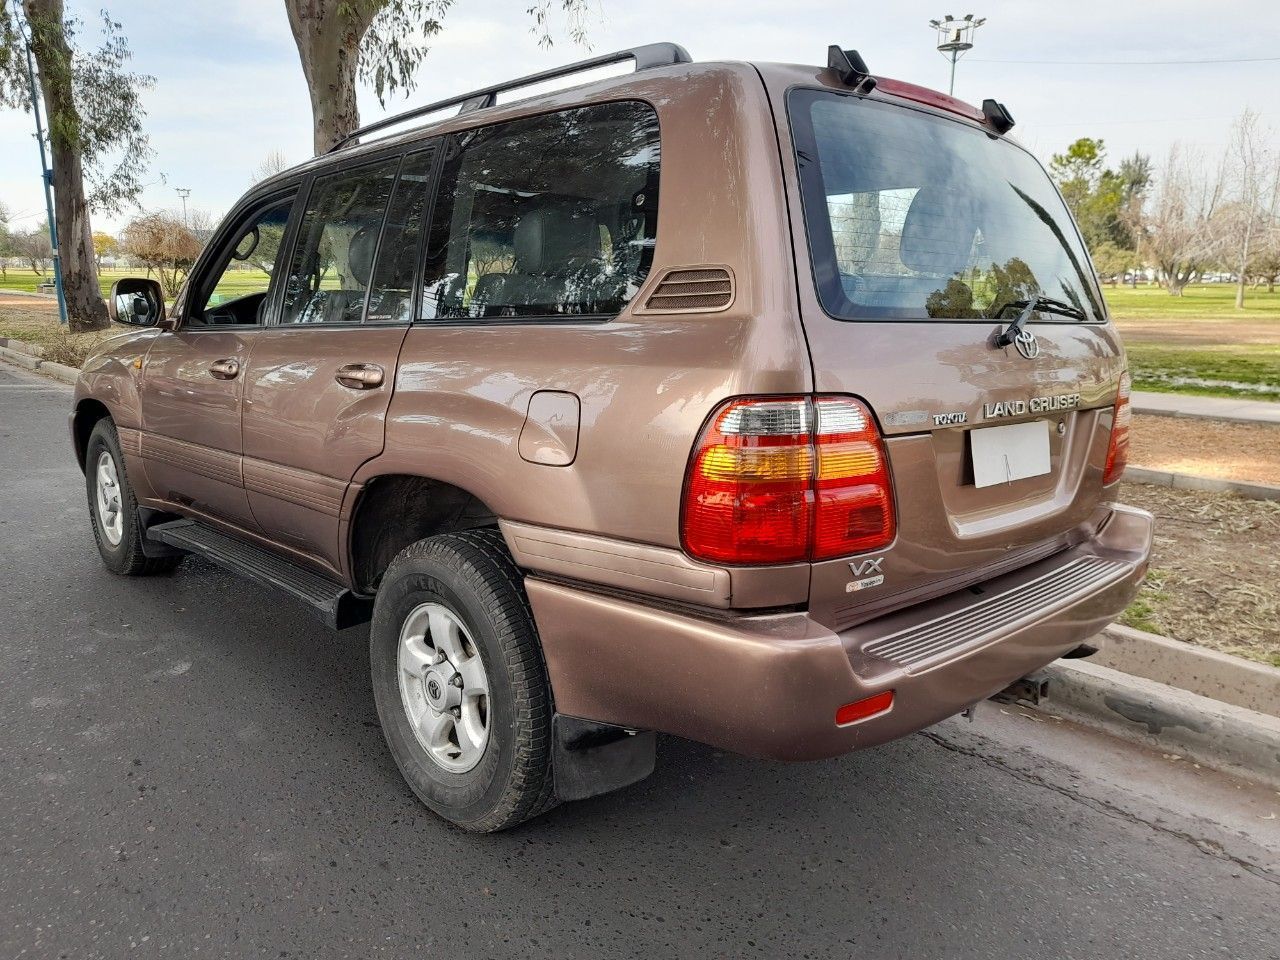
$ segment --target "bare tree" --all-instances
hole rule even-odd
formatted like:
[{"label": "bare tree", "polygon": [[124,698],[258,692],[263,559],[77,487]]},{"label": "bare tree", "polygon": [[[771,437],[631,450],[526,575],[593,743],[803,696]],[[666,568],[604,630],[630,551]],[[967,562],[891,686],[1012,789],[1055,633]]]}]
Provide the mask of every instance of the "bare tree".
[{"label": "bare tree", "polygon": [[[194,229],[184,222],[181,213],[173,211],[157,211],[136,216],[122,231],[119,242],[123,252],[158,275],[166,297],[172,299],[203,247],[203,241]],[[202,223],[208,218],[196,210],[194,217]]]},{"label": "bare tree", "polygon": [[1227,159],[1231,184],[1230,231],[1224,239],[1224,254],[1234,266],[1237,276],[1235,304],[1237,309],[1243,309],[1250,265],[1257,252],[1259,237],[1267,229],[1266,218],[1271,209],[1271,200],[1266,195],[1271,187],[1272,179],[1268,174],[1276,159],[1265,138],[1265,133],[1260,127],[1258,114],[1246,109],[1233,125]]},{"label": "bare tree", "polygon": [[[314,150],[320,155],[360,125],[355,85],[359,79],[372,85],[381,105],[395,91],[412,92],[416,81],[416,69],[429,50],[425,42],[443,29],[443,18],[455,0],[284,0],[312,103]],[[577,43],[585,42],[584,19],[590,0],[526,0],[525,12],[532,18],[532,31],[542,46],[553,43],[551,13],[558,8],[568,20],[567,33]]]},{"label": "bare tree", "polygon": [[282,150],[272,149],[267,154],[263,160],[251,173],[251,183],[256,184],[262,182],[283,172],[291,166]]},{"label": "bare tree", "polygon": [[49,237],[47,222],[10,235],[9,245],[14,255],[27,262],[31,269],[39,276],[44,276],[46,263],[51,260],[53,252]]},{"label": "bare tree", "polygon": [[1170,149],[1144,221],[1144,253],[1161,275],[1161,281],[1172,296],[1181,296],[1186,285],[1211,264],[1220,253],[1226,180],[1225,165],[1221,163],[1215,168],[1207,166],[1202,154],[1176,143]]}]

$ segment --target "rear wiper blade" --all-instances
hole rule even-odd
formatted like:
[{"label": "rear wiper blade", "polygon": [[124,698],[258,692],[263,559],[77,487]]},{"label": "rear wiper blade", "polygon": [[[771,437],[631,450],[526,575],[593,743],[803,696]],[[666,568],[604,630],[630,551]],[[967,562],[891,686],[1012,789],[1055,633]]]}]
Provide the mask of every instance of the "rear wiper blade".
[{"label": "rear wiper blade", "polygon": [[997,313],[997,316],[1010,307],[1021,307],[1022,311],[1016,319],[995,337],[995,345],[1005,347],[1013,344],[1032,314],[1036,312],[1054,313],[1080,320],[1088,319],[1083,311],[1068,303],[1038,295],[1026,300],[1012,301],[1004,304]]}]

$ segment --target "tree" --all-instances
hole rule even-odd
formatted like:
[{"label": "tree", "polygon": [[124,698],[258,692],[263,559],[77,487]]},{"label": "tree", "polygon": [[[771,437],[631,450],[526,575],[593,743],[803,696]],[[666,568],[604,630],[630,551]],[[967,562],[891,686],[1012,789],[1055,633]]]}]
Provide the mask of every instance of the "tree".
[{"label": "tree", "polygon": [[1102,279],[1117,283],[1122,280],[1126,272],[1137,267],[1137,259],[1134,251],[1119,246],[1108,240],[1092,250],[1091,255],[1096,271]]},{"label": "tree", "polygon": [[1243,310],[1245,301],[1245,289],[1250,269],[1259,252],[1259,242],[1275,213],[1278,200],[1274,195],[1275,187],[1270,172],[1280,161],[1266,143],[1255,112],[1246,109],[1233,126],[1227,154],[1232,188],[1232,200],[1230,208],[1231,229],[1224,253],[1237,273],[1235,307]]},{"label": "tree", "polygon": [[31,269],[39,276],[44,276],[44,264],[52,259],[53,252],[49,237],[47,222],[40,225],[10,234],[10,246],[14,255],[27,262]]},{"label": "tree", "polygon": [[173,211],[159,211],[138,215],[121,232],[120,243],[123,252],[147,268],[148,276],[153,269],[157,274],[166,298],[174,297],[204,245],[195,230],[185,224],[181,213]]},{"label": "tree", "polygon": [[[429,50],[425,42],[442,31],[444,17],[454,0],[284,0],[312,103],[314,152],[321,155],[360,125],[356,91],[357,81],[370,82],[381,105],[385,105],[388,96],[398,91],[408,93],[415,88],[417,68]],[[567,19],[569,36],[577,43],[585,42],[584,19],[590,0],[527,0],[531,5],[525,9],[533,21],[532,31],[542,46],[552,45],[551,16],[557,7]]]},{"label": "tree", "polygon": [[1138,221],[1143,200],[1151,179],[1149,159],[1141,154],[1125,159],[1118,170],[1107,168],[1105,145],[1101,139],[1081,138],[1068,146],[1065,153],[1052,155],[1050,171],[1079,226],[1088,247],[1092,250],[1106,243],[1131,251],[1136,249]]},{"label": "tree", "polygon": [[10,210],[4,202],[0,200],[0,278],[7,279],[7,260],[12,254],[9,222],[11,217]]},{"label": "tree", "polygon": [[1172,296],[1181,296],[1187,283],[1213,263],[1221,248],[1225,186],[1225,168],[1221,164],[1216,168],[1208,167],[1202,154],[1175,143],[1170,150],[1145,218],[1146,228],[1144,246],[1149,262],[1156,267],[1167,290]]},{"label": "tree", "polygon": [[261,163],[254,170],[251,174],[251,183],[256,184],[264,181],[285,171],[290,165],[283,152],[278,149],[271,149]]},{"label": "tree", "polygon": [[92,240],[94,248],[97,267],[101,270],[102,258],[114,256],[118,252],[119,246],[115,237],[107,232],[95,231],[92,236]]},{"label": "tree", "polygon": [[[63,0],[20,0],[38,73],[52,163],[56,222],[69,321],[72,331],[102,329],[109,323],[100,291],[89,211],[117,212],[137,198],[150,152],[146,137],[139,132],[144,115],[139,96],[154,80],[125,70],[131,55],[119,24],[103,13],[102,46],[88,51],[77,44],[80,21],[66,17]],[[18,15],[18,0],[0,0],[0,102],[23,109],[31,109],[22,38],[24,27]]]}]

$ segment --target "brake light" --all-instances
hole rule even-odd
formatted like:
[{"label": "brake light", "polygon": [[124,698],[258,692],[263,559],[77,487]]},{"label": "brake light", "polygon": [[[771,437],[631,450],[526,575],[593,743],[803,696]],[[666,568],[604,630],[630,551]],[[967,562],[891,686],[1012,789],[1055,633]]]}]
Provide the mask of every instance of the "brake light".
[{"label": "brake light", "polygon": [[1130,426],[1132,415],[1130,403],[1131,379],[1127,370],[1121,374],[1114,411],[1112,427],[1104,472],[1103,485],[1110,485],[1120,479],[1127,464]]},{"label": "brake light", "polygon": [[701,435],[691,457],[682,512],[682,532],[686,550],[697,559],[731,564],[765,564],[818,560],[877,549],[893,541],[896,530],[891,483],[883,443],[869,410],[856,399],[841,397],[746,398],[728,402],[715,413]]}]

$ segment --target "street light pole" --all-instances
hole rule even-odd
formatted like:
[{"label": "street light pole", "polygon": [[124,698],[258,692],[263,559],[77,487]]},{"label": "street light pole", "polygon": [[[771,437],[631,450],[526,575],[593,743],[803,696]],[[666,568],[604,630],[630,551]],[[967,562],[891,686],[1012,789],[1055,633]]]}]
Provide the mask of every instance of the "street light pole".
[{"label": "street light pole", "polygon": [[180,195],[182,201],[183,223],[184,227],[188,226],[187,207],[187,199],[191,192],[190,188],[175,188],[176,192]]},{"label": "street light pole", "polygon": [[40,104],[42,96],[36,82],[33,58],[30,43],[24,29],[23,40],[27,62],[30,95],[36,126],[36,137],[39,147],[42,170],[42,179],[45,197],[52,256],[55,286],[59,311],[60,324],[64,326],[68,324],[68,317],[63,284],[57,231],[52,190],[53,175],[46,152],[44,130]]},{"label": "street light pole", "polygon": [[950,72],[949,95],[954,95],[956,64],[959,58],[974,46],[973,39],[976,29],[985,22],[985,18],[977,18],[971,13],[960,19],[954,18],[948,13],[944,18],[930,21],[930,26],[934,27],[938,35],[937,50],[950,61]]}]

